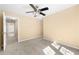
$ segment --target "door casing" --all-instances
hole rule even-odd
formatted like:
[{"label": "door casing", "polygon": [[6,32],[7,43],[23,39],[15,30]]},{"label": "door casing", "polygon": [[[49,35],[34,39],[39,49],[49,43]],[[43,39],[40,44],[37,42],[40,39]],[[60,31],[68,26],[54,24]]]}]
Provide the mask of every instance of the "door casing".
[{"label": "door casing", "polygon": [[17,17],[7,16],[6,15],[4,11],[3,13],[3,49],[5,52],[6,48],[6,44],[7,36],[5,35],[7,35],[6,31],[7,31],[6,27],[6,23],[7,17],[9,19],[16,20],[16,32],[17,38],[16,36],[17,40],[18,43],[18,18]]}]

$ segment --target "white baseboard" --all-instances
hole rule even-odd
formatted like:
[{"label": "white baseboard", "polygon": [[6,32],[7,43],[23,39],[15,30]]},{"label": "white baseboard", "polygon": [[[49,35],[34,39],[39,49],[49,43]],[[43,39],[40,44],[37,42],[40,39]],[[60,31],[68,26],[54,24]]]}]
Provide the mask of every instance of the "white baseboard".
[{"label": "white baseboard", "polygon": [[18,43],[29,40],[34,39],[38,39],[43,37],[39,36],[36,36],[38,37],[33,37],[29,38],[21,39],[18,40]]},{"label": "white baseboard", "polygon": [[[79,49],[79,47],[72,45],[66,42],[63,42],[57,41],[59,43],[63,45],[64,45],[68,46],[72,48]],[[52,42],[56,41],[55,40],[56,39],[52,39],[47,37],[43,37],[43,39],[48,40]]]}]

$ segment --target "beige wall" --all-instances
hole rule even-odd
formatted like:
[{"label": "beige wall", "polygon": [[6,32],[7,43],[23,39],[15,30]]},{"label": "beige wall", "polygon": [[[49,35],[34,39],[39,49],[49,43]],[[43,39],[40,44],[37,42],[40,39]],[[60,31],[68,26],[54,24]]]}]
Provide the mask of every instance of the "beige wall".
[{"label": "beige wall", "polygon": [[21,40],[24,39],[25,39],[25,40],[38,38],[42,36],[42,31],[41,22],[37,19],[29,17],[20,17],[21,20],[17,21],[19,22],[19,36]]},{"label": "beige wall", "polygon": [[42,35],[46,38],[50,38],[48,39],[52,41],[54,40],[63,44],[65,44],[72,47],[79,48],[79,5],[72,7],[67,9],[55,14],[49,16],[44,18],[43,25],[43,34],[45,35]]},{"label": "beige wall", "polygon": [[6,16],[11,16],[19,18],[18,19],[18,31],[19,41],[30,40],[28,39],[33,39],[37,38],[42,37],[42,29],[41,25],[42,25],[40,21],[39,20],[34,18],[35,17],[25,16],[19,15],[12,12],[6,12]]},{"label": "beige wall", "polygon": [[[37,19],[33,17],[28,16],[24,16],[14,13],[16,12],[11,12],[3,10],[5,11],[5,15],[8,16],[10,16],[18,18],[18,35],[19,39],[17,40],[22,41],[32,39],[38,38],[42,37],[42,28],[41,25],[42,27],[42,22],[41,22]],[[3,45],[3,19],[2,12],[4,11],[0,10],[0,49]]]}]

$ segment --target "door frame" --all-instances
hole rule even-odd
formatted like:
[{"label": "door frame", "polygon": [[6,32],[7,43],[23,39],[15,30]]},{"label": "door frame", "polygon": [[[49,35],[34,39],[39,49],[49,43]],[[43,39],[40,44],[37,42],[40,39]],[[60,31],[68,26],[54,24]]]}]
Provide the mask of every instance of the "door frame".
[{"label": "door frame", "polygon": [[17,38],[17,43],[19,40],[18,39],[19,35],[18,37],[18,20],[19,18],[18,17],[8,16],[4,13],[6,12],[3,12],[3,51],[7,50],[6,49],[6,41],[7,39],[6,34],[7,36],[6,32],[7,28],[6,30],[6,19],[8,18],[9,19],[16,20],[16,26],[17,24],[16,28],[17,28],[16,30],[17,34],[16,32]]}]

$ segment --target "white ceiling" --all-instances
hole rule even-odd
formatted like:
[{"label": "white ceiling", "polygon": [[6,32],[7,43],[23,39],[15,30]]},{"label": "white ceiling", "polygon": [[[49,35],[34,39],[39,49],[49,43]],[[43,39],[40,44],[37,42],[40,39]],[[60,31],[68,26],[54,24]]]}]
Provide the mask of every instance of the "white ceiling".
[{"label": "white ceiling", "polygon": [[[22,4],[0,4],[0,10],[8,11],[13,12],[15,12],[22,15],[33,16],[33,14],[32,13],[28,14],[24,12],[30,11],[34,10],[29,6],[29,4],[24,5]],[[47,16],[58,12],[68,8],[74,6],[74,4],[38,4],[39,8],[48,7],[49,7],[49,10],[47,11],[42,12],[48,15]],[[37,18],[41,19],[42,17],[40,14]]]}]

